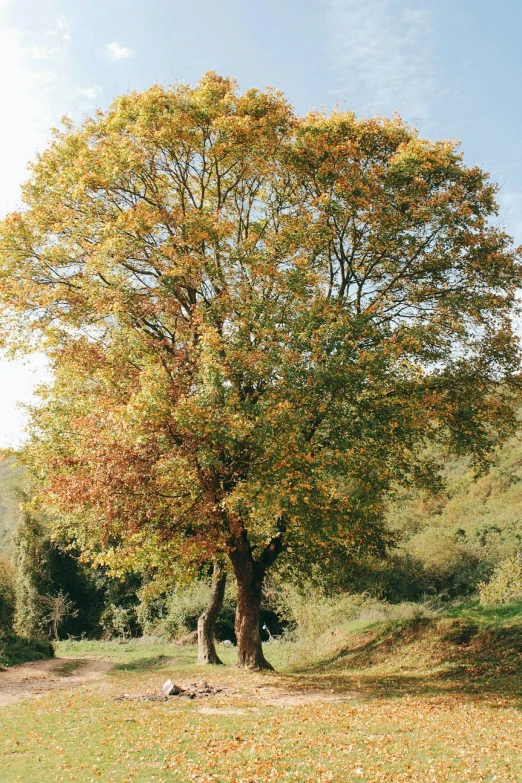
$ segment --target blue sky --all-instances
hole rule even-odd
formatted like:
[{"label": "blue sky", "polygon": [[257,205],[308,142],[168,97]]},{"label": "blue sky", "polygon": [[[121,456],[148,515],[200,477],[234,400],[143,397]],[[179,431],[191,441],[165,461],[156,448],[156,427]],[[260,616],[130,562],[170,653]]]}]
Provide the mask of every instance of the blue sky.
[{"label": "blue sky", "polygon": [[[19,186],[27,176],[26,164],[49,140],[49,130],[65,113],[78,120],[125,91],[145,89],[153,83],[196,82],[207,69],[235,76],[241,88],[274,86],[283,90],[300,114],[314,107],[341,105],[362,115],[399,113],[430,138],[450,137],[460,139],[468,162],[482,165],[500,185],[500,222],[522,244],[522,93],[519,86],[522,69],[522,0],[237,0],[0,0],[0,214],[19,204]],[[0,446],[19,440],[23,419],[15,403],[28,400],[35,382],[45,376],[44,362],[38,357],[27,365],[0,360]]]}]

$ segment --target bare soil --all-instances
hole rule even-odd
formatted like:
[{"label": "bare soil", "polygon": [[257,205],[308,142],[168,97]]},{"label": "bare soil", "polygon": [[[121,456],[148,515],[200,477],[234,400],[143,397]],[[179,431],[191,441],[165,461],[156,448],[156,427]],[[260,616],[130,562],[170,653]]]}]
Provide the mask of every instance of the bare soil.
[{"label": "bare soil", "polygon": [[340,693],[317,690],[307,689],[296,690],[289,692],[281,688],[261,684],[257,686],[255,694],[263,704],[278,706],[303,706],[315,704],[334,703],[347,702],[363,698],[363,693],[353,691]]},{"label": "bare soil", "polygon": [[[82,686],[95,686],[117,701],[129,700],[146,701],[171,701],[176,698],[163,696],[160,689],[164,678],[160,675],[157,681],[157,689],[114,695],[113,690],[103,679],[115,664],[104,660],[85,658],[54,658],[48,660],[25,663],[0,672],[0,707],[40,696],[51,691]],[[199,683],[178,686],[193,698],[217,696],[228,701],[230,706],[204,707],[201,712],[232,714],[243,714],[244,710],[236,708],[234,701],[247,697],[255,700],[259,706],[268,705],[283,707],[292,707],[326,703],[346,702],[364,698],[361,692],[336,692],[324,689],[307,687],[303,683],[290,689],[283,683],[272,682],[265,683],[256,678],[253,682],[243,678],[243,682],[212,685],[205,682],[207,687],[202,690]],[[249,709],[254,711],[258,708],[253,705]]]},{"label": "bare soil", "polygon": [[14,666],[7,670],[0,672],[0,707],[43,694],[50,691],[82,685],[102,678],[114,665],[106,661],[87,659],[54,658],[41,661],[37,661]]}]

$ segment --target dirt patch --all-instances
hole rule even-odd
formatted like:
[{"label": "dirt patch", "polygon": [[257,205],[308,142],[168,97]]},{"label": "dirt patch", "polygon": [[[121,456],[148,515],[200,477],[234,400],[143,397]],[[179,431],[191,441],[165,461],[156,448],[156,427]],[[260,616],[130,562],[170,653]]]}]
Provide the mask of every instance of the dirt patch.
[{"label": "dirt patch", "polygon": [[[172,689],[163,690],[159,683],[157,690],[128,692],[112,698],[116,701],[138,701],[171,702],[181,699],[205,699],[212,696],[220,697],[220,707],[202,707],[198,711],[203,714],[245,714],[265,706],[296,707],[318,704],[336,704],[350,702],[364,698],[363,693],[356,691],[345,691],[323,690],[316,688],[297,688],[290,690],[282,685],[271,683],[258,683],[246,687],[233,688],[224,684],[212,685],[205,680],[184,685],[175,685],[169,680]],[[233,707],[236,700],[244,701],[246,697],[251,702],[257,702],[257,705],[251,703],[247,709]],[[225,700],[225,706],[221,703]]]},{"label": "dirt patch", "polygon": [[229,708],[221,708],[203,707],[198,710],[199,714],[214,715],[245,715],[250,714],[248,710],[237,708],[239,709]]},{"label": "dirt patch", "polygon": [[0,707],[43,694],[53,690],[75,686],[99,679],[105,675],[114,665],[105,661],[86,659],[53,658],[42,661],[37,661],[14,666],[6,671],[0,672]]},{"label": "dirt patch", "polygon": [[165,702],[174,700],[178,698],[195,699],[206,698],[213,695],[225,694],[228,689],[220,685],[210,685],[205,679],[198,682],[192,682],[185,685],[176,685],[169,679],[158,692],[130,693],[125,693],[119,696],[114,697],[114,701],[146,701]]},{"label": "dirt patch", "polygon": [[362,699],[364,695],[360,692],[330,692],[318,690],[299,690],[287,691],[283,689],[269,685],[264,686],[262,685],[256,689],[254,696],[264,705],[280,706],[305,706],[313,704],[336,703],[349,702]]}]

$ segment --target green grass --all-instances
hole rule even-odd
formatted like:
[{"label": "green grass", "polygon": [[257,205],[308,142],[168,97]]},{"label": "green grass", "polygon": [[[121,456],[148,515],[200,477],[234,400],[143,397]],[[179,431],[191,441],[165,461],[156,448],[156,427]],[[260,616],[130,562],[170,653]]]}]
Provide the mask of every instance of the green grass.
[{"label": "green grass", "polygon": [[[176,667],[182,669],[193,664],[194,660],[194,646],[178,646],[159,638],[149,637],[122,641],[74,640],[57,642],[55,646],[57,656],[71,658],[76,657],[97,659],[114,662],[116,671],[140,671],[146,669],[163,668],[168,667],[173,662]],[[226,664],[231,666],[235,660],[235,651],[227,646],[219,645],[219,654]]]},{"label": "green grass", "polygon": [[477,601],[463,602],[449,609],[444,613],[449,617],[456,618],[458,617],[470,620],[480,626],[487,627],[501,627],[522,626],[522,601],[517,601],[504,605],[483,606]]},{"label": "green grass", "polygon": [[[231,669],[235,651],[222,646],[219,651],[229,666],[210,668],[196,665],[194,648],[174,646],[148,639],[125,642],[62,642],[57,645],[57,655],[69,658],[96,658],[113,661],[114,667],[105,678],[86,686],[51,692],[34,701],[3,707],[0,764],[2,783],[35,783],[43,781],[127,783],[268,783],[272,781],[365,782],[452,783],[456,781],[509,783],[522,780],[521,651],[522,605],[488,609],[467,603],[439,617],[360,623],[354,632],[336,637],[337,650],[318,651],[318,659],[305,667],[283,665],[294,655],[289,642],[267,645],[267,657],[280,668],[279,673],[250,673]],[[171,700],[166,703],[113,700],[123,693],[156,692],[167,676],[180,683],[203,677],[228,689],[225,693],[202,700]]]}]

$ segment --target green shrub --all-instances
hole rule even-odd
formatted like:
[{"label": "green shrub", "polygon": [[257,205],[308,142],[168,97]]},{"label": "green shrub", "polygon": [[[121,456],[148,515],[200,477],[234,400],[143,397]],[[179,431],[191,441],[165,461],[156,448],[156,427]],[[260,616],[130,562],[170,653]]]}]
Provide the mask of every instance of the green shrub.
[{"label": "green shrub", "polygon": [[4,668],[10,666],[30,661],[46,659],[50,658],[54,656],[54,649],[52,643],[47,640],[22,638],[10,632],[0,635],[0,668]]},{"label": "green shrub", "polygon": [[326,631],[338,628],[356,617],[364,606],[380,603],[376,599],[372,599],[363,594],[352,595],[348,594],[332,597],[325,596],[321,589],[311,584],[298,586],[291,584],[284,584],[281,588],[281,594],[279,600],[279,611],[281,615],[289,624],[285,636],[296,641],[314,640]]},{"label": "green shrub", "polygon": [[118,639],[124,640],[131,638],[133,628],[136,624],[135,611],[133,607],[127,608],[111,603],[105,607],[100,620],[100,624],[103,630],[103,638],[107,640]]},{"label": "green shrub", "polygon": [[16,608],[14,629],[21,636],[43,638],[53,635],[53,606],[56,610],[59,597],[66,597],[74,611],[65,612],[59,625],[59,637],[87,635],[100,636],[100,619],[106,605],[129,600],[137,602],[135,589],[117,580],[110,580],[102,569],[94,570],[79,561],[78,554],[67,549],[65,542],[54,540],[49,526],[44,519],[26,514],[18,527],[14,538],[16,575],[15,582]]},{"label": "green shrub", "polygon": [[[177,639],[196,630],[198,618],[207,607],[210,599],[211,587],[211,580],[196,580],[185,586],[180,586],[167,595],[158,596],[153,593],[150,599],[144,594],[143,600],[137,610],[138,618],[145,634],[164,637],[170,639]],[[216,624],[215,632],[218,639],[233,638],[235,606],[231,593],[227,590],[221,614]]]},{"label": "green shrub", "polygon": [[435,614],[427,603],[407,602],[392,604],[366,594],[346,594],[333,597],[321,596],[319,591],[314,592],[298,593],[291,587],[286,589],[287,602],[290,595],[291,612],[294,622],[289,634],[298,640],[316,639],[323,634],[337,630],[348,624],[357,623],[363,625],[400,620],[408,620]]},{"label": "green shrub", "polygon": [[374,624],[409,620],[435,616],[436,613],[429,605],[411,602],[391,604],[366,594],[343,594],[332,597],[325,596],[320,587],[302,584],[297,587],[291,584],[282,585],[279,607],[279,611],[290,624],[284,634],[288,641],[294,642],[290,654],[289,663],[303,665],[326,658],[335,653],[340,640],[350,633]]},{"label": "green shrub", "polygon": [[479,588],[480,600],[484,605],[506,604],[522,598],[522,560],[518,554],[514,556],[504,559],[495,569],[489,581],[480,583]]},{"label": "green shrub", "polygon": [[[29,638],[46,638],[52,634],[52,622],[50,614],[50,603],[60,593],[67,593],[75,605],[84,606],[84,600],[75,583],[82,583],[77,564],[69,554],[61,551],[53,541],[48,528],[42,520],[26,514],[18,527],[14,537],[16,574],[15,585],[16,601],[15,630],[19,635]],[[64,624],[63,631],[76,632],[75,618]]]},{"label": "green shrub", "polygon": [[8,631],[12,629],[15,607],[14,571],[12,565],[6,556],[0,555],[0,633]]}]

